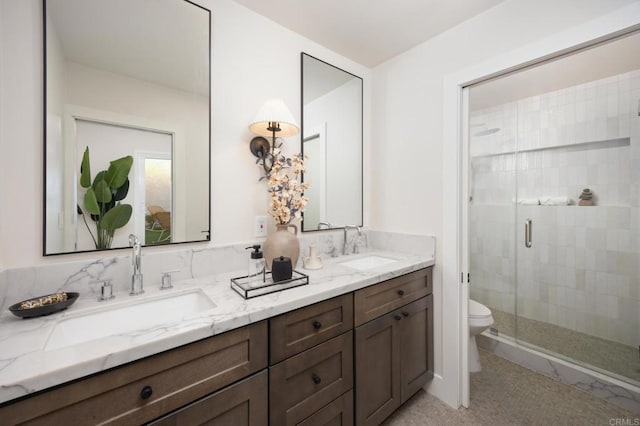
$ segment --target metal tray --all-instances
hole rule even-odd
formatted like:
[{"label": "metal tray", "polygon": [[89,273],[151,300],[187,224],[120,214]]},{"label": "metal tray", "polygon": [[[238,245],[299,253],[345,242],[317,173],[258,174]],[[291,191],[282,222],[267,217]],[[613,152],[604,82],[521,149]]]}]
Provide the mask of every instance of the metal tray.
[{"label": "metal tray", "polygon": [[272,293],[300,286],[307,285],[309,282],[309,276],[295,270],[293,271],[292,279],[276,282],[274,282],[270,271],[264,275],[264,280],[254,281],[250,281],[248,276],[239,277],[231,279],[231,288],[244,298],[247,299]]}]

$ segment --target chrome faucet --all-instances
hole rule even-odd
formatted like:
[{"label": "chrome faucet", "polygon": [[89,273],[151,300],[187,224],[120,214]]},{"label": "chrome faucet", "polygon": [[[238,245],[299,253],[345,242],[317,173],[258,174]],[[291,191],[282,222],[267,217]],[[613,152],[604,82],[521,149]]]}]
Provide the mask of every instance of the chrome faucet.
[{"label": "chrome faucet", "polygon": [[[361,229],[359,226],[353,225],[345,225],[343,229],[344,239],[343,251],[342,255],[348,255],[349,253],[348,248],[347,231],[349,228],[354,229],[356,229],[358,233],[358,236],[361,236]],[[353,253],[357,253],[357,246],[356,242],[354,242],[353,247]]]},{"label": "chrome faucet", "polygon": [[144,293],[143,286],[143,276],[141,270],[141,244],[138,238],[133,234],[129,234],[129,245],[133,247],[132,261],[133,267],[133,272],[131,284],[131,288],[130,295],[138,295]]},{"label": "chrome faucet", "polygon": [[327,222],[319,222],[317,226],[317,230],[321,230],[324,226],[326,230],[331,228],[331,224]]}]

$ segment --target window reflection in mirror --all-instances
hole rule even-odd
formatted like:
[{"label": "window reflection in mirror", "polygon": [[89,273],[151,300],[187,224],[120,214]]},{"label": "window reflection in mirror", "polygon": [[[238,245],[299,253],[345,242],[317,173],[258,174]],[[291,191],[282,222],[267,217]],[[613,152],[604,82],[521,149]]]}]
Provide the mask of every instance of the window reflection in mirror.
[{"label": "window reflection in mirror", "polygon": [[[45,220],[44,255],[97,250],[94,238],[96,223],[84,200],[88,188],[80,186],[80,166],[85,148],[90,147],[91,181],[95,181],[97,172],[109,169],[109,162],[130,155],[134,161],[128,175],[130,185],[125,197],[117,202],[133,206],[131,216],[123,226],[115,230],[110,248],[128,247],[128,234],[134,233],[148,245],[209,240],[210,216],[210,11],[194,2],[183,0],[44,0],[45,66]],[[152,169],[151,163],[161,166]]]},{"label": "window reflection in mirror", "polygon": [[302,150],[306,158],[306,172],[303,179],[312,186],[305,193],[309,200],[303,216],[302,231],[311,231],[342,227],[346,225],[362,225],[362,206],[363,195],[362,175],[363,79],[302,52],[301,56],[302,82]]}]

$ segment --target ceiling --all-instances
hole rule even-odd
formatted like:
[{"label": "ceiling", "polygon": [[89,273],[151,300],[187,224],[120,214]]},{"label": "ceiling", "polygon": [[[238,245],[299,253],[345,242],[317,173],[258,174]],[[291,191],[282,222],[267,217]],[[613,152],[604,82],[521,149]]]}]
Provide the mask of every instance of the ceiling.
[{"label": "ceiling", "polygon": [[65,60],[83,65],[156,83],[209,97],[209,13],[204,9],[189,3],[172,0],[47,0],[48,33],[57,36]]},{"label": "ceiling", "polygon": [[571,54],[497,78],[471,86],[469,98],[471,110],[483,109],[581,84],[640,69],[640,31],[601,44],[575,52]]},{"label": "ceiling", "polygon": [[320,1],[298,0],[234,0],[250,9],[342,55],[368,67],[373,67],[388,60],[500,3],[505,0],[324,0]]}]

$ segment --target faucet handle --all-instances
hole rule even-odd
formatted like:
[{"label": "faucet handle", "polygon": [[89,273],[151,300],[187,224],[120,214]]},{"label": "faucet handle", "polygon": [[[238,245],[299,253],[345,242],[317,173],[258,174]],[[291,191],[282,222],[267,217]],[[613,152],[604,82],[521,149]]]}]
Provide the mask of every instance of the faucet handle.
[{"label": "faucet handle", "polygon": [[100,296],[98,300],[100,301],[104,301],[109,300],[115,297],[113,294],[113,290],[112,283],[110,279],[106,279],[104,280],[100,280],[99,279],[98,284],[100,287]]},{"label": "faucet handle", "polygon": [[161,272],[162,278],[161,285],[160,289],[162,290],[169,289],[173,287],[172,282],[172,273],[175,273],[181,271],[178,269],[172,269],[174,270],[169,270]]}]

